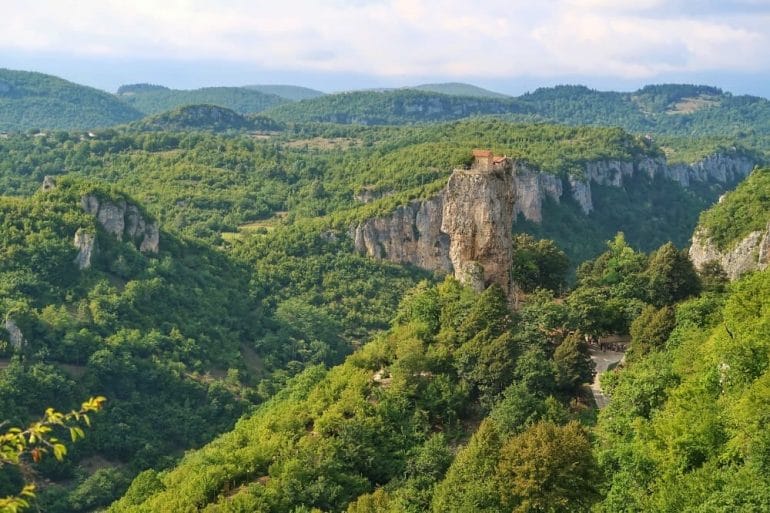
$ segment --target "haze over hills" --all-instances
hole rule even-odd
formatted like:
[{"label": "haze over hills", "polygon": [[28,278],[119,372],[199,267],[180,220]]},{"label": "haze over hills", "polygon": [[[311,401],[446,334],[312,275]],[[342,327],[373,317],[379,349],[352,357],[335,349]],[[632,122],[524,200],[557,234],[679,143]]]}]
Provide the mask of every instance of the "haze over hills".
[{"label": "haze over hills", "polygon": [[57,129],[90,129],[110,126],[124,123],[140,118],[141,114],[138,110],[120,101],[112,95],[89,87],[83,86],[49,75],[31,72],[0,69],[0,130]]},{"label": "haze over hills", "polygon": [[413,89],[458,96],[480,97],[499,98],[510,98],[510,95],[499,93],[470,84],[455,82],[450,83],[446,83],[424,84],[406,87],[406,89]]},{"label": "haze over hills", "polygon": [[156,114],[186,105],[205,104],[215,105],[233,110],[241,114],[256,113],[289,101],[274,94],[267,94],[257,90],[235,87],[211,87],[192,90],[175,90],[157,86],[139,87],[135,85],[128,90],[124,88],[122,93],[118,95],[120,99],[145,114]]},{"label": "haze over hills", "polygon": [[264,93],[278,96],[293,101],[315,98],[327,94],[317,90],[305,87],[290,85],[248,85],[243,87],[247,89],[257,90]]}]

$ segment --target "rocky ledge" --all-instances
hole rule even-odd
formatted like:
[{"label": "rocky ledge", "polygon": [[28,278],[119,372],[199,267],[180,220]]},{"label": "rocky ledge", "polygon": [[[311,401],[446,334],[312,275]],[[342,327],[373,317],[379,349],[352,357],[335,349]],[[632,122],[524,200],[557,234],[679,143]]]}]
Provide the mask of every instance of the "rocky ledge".
[{"label": "rocky ledge", "polygon": [[730,280],[734,280],[748,272],[766,269],[770,263],[770,222],[765,229],[752,232],[728,250],[720,250],[715,243],[700,230],[695,233],[689,252],[690,257],[697,268],[701,269],[710,262],[718,262],[725,272]]}]

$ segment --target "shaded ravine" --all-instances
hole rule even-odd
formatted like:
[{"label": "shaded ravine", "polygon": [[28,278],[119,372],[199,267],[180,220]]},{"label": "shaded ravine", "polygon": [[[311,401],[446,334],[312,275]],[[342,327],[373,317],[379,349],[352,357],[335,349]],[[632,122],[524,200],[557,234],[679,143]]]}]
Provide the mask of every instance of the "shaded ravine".
[{"label": "shaded ravine", "polygon": [[600,386],[600,379],[602,374],[615,365],[623,360],[625,353],[616,351],[603,351],[590,347],[591,359],[596,363],[596,374],[593,381],[590,386],[597,408],[602,409],[609,403],[609,396],[605,395]]}]

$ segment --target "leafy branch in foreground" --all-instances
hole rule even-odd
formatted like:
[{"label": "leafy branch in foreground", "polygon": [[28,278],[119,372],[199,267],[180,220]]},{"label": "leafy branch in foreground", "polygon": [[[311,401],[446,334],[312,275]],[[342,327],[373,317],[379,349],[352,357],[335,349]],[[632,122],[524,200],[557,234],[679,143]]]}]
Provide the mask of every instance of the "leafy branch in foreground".
[{"label": "leafy branch in foreground", "polygon": [[[0,466],[11,465],[19,467],[25,475],[29,475],[30,470],[28,466],[30,458],[36,464],[50,451],[58,461],[62,461],[67,452],[67,448],[59,439],[52,435],[55,429],[59,428],[68,430],[72,443],[85,436],[81,424],[90,427],[91,420],[88,414],[101,410],[106,399],[100,396],[91,398],[82,404],[80,410],[73,410],[68,413],[57,412],[52,408],[47,409],[42,419],[33,423],[23,430],[15,427],[9,429],[4,433],[0,434]],[[33,483],[27,483],[17,495],[0,498],[0,513],[15,513],[29,506],[29,500],[34,498],[36,488]]]}]

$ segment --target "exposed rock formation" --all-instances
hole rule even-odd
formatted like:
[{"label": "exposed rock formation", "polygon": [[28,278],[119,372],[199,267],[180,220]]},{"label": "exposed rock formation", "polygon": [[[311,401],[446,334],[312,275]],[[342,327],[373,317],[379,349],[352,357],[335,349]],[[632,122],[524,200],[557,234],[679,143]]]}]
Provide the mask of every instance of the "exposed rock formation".
[{"label": "exposed rock formation", "polygon": [[450,240],[449,255],[457,279],[479,291],[494,283],[498,284],[508,295],[511,291],[510,273],[512,262],[512,232],[514,193],[511,162],[507,159],[497,159],[493,161],[490,154],[488,166],[477,156],[476,164],[469,170],[455,170],[451,176],[444,192],[441,231],[447,234]]},{"label": "exposed rock formation", "polygon": [[[492,160],[491,153],[489,158],[478,159],[471,170],[454,170],[444,191],[437,196],[398,207],[393,213],[385,217],[368,220],[351,228],[350,235],[357,251],[375,258],[411,264],[425,269],[452,272],[459,279],[479,290],[492,283],[498,283],[506,292],[510,292],[511,240],[515,192],[512,163],[507,159]],[[531,183],[540,183],[535,174],[531,174]]]},{"label": "exposed rock formation", "polygon": [[515,192],[514,211],[517,216],[520,212],[528,220],[538,223],[542,222],[542,206],[545,199],[549,197],[558,202],[563,193],[563,186],[561,178],[551,174],[542,173],[522,163],[513,162],[515,186]]},{"label": "exposed rock formation", "polygon": [[46,175],[43,180],[42,187],[43,191],[48,191],[54,189],[56,185],[56,184],[55,180],[53,176]]},{"label": "exposed rock formation", "polygon": [[15,350],[20,350],[24,346],[25,340],[23,335],[20,329],[12,319],[6,317],[5,324],[5,330],[8,332],[11,345]]},{"label": "exposed rock formation", "polygon": [[[599,161],[586,163],[579,178],[574,176],[567,179],[541,172],[521,162],[509,163],[511,170],[507,173],[509,190],[504,193],[496,182],[494,193],[484,187],[493,187],[492,182],[479,183],[474,200],[460,201],[459,189],[455,189],[448,204],[449,186],[435,197],[424,200],[416,200],[397,208],[392,214],[363,222],[351,228],[350,235],[354,241],[356,250],[375,258],[412,264],[425,269],[453,272],[479,285],[479,272],[484,270],[484,282],[489,283],[488,276],[498,276],[497,271],[472,264],[458,266],[457,262],[477,262],[478,253],[470,254],[475,250],[454,248],[453,229],[462,238],[471,227],[452,226],[463,216],[469,216],[468,223],[476,223],[477,229],[483,224],[479,220],[487,215],[489,220],[510,211],[512,220],[520,213],[528,220],[538,223],[542,221],[542,208],[547,197],[559,203],[567,191],[587,215],[593,210],[591,183],[614,187],[621,187],[628,178],[640,172],[651,178],[662,176],[687,186],[693,181],[714,181],[724,183],[740,179],[749,174],[755,163],[746,157],[738,156],[714,155],[692,165],[668,165],[664,159],[646,157],[633,162],[613,161]],[[465,181],[469,184],[471,175],[483,169],[490,169],[493,163],[478,157],[470,171],[455,171],[449,183],[459,186]],[[466,242],[472,247],[487,234],[475,233]],[[458,209],[461,203],[472,212],[460,215]],[[482,203],[497,201],[503,197],[508,205]],[[446,220],[449,214],[456,220]],[[726,270],[734,266],[728,263]],[[500,219],[496,225],[503,226]]]},{"label": "exposed rock formation", "polygon": [[[637,173],[643,173],[652,178],[659,175],[677,182],[684,187],[689,187],[692,181],[727,183],[747,177],[757,163],[746,156],[732,156],[716,153],[690,165],[682,164],[667,165],[665,159],[646,157],[633,162],[612,160],[588,162],[584,166],[582,179],[574,177],[569,178],[572,197],[577,201],[584,213],[589,214],[593,209],[591,183],[615,187],[622,187],[626,178],[630,178]],[[538,222],[537,216],[526,218]]]},{"label": "exposed rock formation", "polygon": [[102,227],[119,240],[128,240],[137,244],[140,251],[144,252],[157,253],[159,249],[159,231],[157,223],[146,220],[136,205],[124,201],[114,202],[101,200],[93,194],[81,197],[81,205],[83,210],[95,216]]},{"label": "exposed rock formation", "polygon": [[449,237],[440,231],[443,207],[443,197],[439,196],[428,200],[412,202],[406,205],[398,207],[394,212],[386,217],[368,220],[352,229],[350,235],[354,242],[357,251],[378,259],[386,259],[394,262],[411,264],[426,269],[452,272],[452,264],[449,258]]},{"label": "exposed rock formation", "polygon": [[708,238],[701,232],[695,233],[689,252],[690,257],[697,268],[702,269],[705,264],[715,261],[721,265],[730,280],[734,280],[747,272],[766,269],[770,263],[770,223],[764,231],[753,231],[728,251],[722,251]]},{"label": "exposed rock formation", "polygon": [[76,233],[73,243],[78,252],[74,261],[80,270],[90,268],[91,264],[91,260],[95,246],[95,234],[89,233],[82,229],[79,229]]}]

